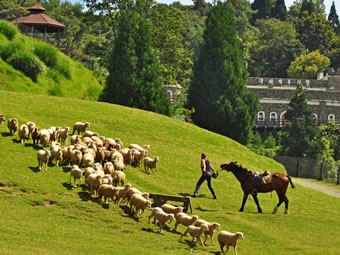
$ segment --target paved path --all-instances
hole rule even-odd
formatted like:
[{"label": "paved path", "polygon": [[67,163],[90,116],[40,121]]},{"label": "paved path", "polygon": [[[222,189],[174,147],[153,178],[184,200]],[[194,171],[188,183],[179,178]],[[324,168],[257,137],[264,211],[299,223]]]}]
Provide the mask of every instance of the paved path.
[{"label": "paved path", "polygon": [[293,183],[296,183],[306,187],[311,188],[329,195],[332,196],[339,198],[340,198],[340,190],[327,186],[323,184],[319,184],[314,181],[310,181],[305,179],[295,178],[293,176]]}]

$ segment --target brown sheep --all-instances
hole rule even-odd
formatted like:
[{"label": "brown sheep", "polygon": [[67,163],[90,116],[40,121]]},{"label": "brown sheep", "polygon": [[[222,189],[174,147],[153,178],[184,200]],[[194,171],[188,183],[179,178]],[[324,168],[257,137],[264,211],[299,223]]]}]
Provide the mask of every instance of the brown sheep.
[{"label": "brown sheep", "polygon": [[237,255],[237,246],[238,240],[243,240],[244,238],[244,236],[242,232],[238,232],[234,234],[227,231],[220,231],[218,235],[218,240],[222,253],[225,254],[224,247],[225,245],[227,248],[227,253],[229,249],[229,246],[233,246],[234,248],[235,255]]},{"label": "brown sheep", "polygon": [[17,119],[16,118],[12,118],[8,120],[7,125],[7,126],[9,130],[11,135],[16,133],[17,132],[19,127],[19,123]]},{"label": "brown sheep", "polygon": [[220,228],[220,224],[216,222],[211,222],[211,223],[201,219],[199,219],[193,224],[198,227],[199,227],[205,224],[206,225],[208,226],[208,230],[204,231],[205,239],[203,243],[206,244],[208,234],[209,235],[210,235],[211,242],[214,246],[214,242],[213,237],[215,231],[218,230],[219,232]]}]

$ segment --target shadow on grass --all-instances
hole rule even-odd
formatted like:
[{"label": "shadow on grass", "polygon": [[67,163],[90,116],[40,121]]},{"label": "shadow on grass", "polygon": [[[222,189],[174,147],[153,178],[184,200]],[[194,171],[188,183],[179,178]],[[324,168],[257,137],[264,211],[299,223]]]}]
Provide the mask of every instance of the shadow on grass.
[{"label": "shadow on grass", "polygon": [[139,220],[141,216],[141,214],[138,218],[135,214],[134,211],[131,210],[129,206],[125,205],[120,205],[120,207],[123,211],[123,213],[121,215],[125,217],[128,217],[136,221],[137,222],[139,222]]},{"label": "shadow on grass", "polygon": [[8,132],[3,132],[1,133],[2,137],[5,137],[14,136]]},{"label": "shadow on grass", "polygon": [[33,172],[36,173],[40,172],[39,167],[37,166],[31,166],[27,167]]}]

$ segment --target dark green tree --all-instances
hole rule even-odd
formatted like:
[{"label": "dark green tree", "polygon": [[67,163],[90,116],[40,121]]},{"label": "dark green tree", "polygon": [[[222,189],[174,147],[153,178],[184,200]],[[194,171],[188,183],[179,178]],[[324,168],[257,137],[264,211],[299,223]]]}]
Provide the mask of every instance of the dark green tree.
[{"label": "dark green tree", "polygon": [[267,19],[271,17],[272,1],[273,0],[254,0],[254,1],[251,5],[252,10],[258,11],[252,16],[252,24],[253,24],[259,19]]},{"label": "dark green tree", "polygon": [[159,113],[169,115],[170,102],[160,78],[160,66],[152,47],[152,39],[149,21],[147,14],[152,2],[145,2],[139,1],[127,0],[120,3],[120,11],[117,18],[118,29],[117,30],[117,37],[114,44],[108,68],[110,74],[107,79],[107,83],[100,100],[130,107],[142,109]]},{"label": "dark green tree", "polygon": [[284,118],[287,123],[285,125],[282,130],[281,146],[281,150],[278,154],[296,157],[302,157],[306,156],[314,158],[317,158],[321,151],[321,138],[317,124],[316,120],[310,108],[307,103],[303,89],[302,85],[297,85],[296,92],[295,96],[291,100],[289,104],[289,108],[285,114]]},{"label": "dark green tree", "polygon": [[206,21],[206,25],[203,37],[203,42],[200,48],[198,59],[194,65],[193,78],[188,93],[188,109],[194,107],[195,111],[192,115],[192,119],[194,123],[201,127],[229,137],[243,144],[247,144],[254,122],[256,114],[259,108],[259,101],[257,97],[248,90],[246,86],[247,76],[247,71],[244,66],[240,46],[240,42],[236,34],[234,16],[229,2],[218,2],[209,12]]},{"label": "dark green tree", "polygon": [[282,21],[286,21],[287,19],[287,8],[285,4],[285,0],[276,0],[275,5],[272,9],[271,12],[271,17]]},{"label": "dark green tree", "polygon": [[333,0],[331,7],[329,15],[328,16],[328,20],[330,23],[332,27],[336,34],[340,35],[340,28],[339,17],[336,11],[335,5]]},{"label": "dark green tree", "polygon": [[301,14],[305,12],[309,13],[308,14],[308,15],[312,15],[311,14],[316,12],[315,6],[312,0],[303,0],[302,3],[300,13],[301,11]]}]

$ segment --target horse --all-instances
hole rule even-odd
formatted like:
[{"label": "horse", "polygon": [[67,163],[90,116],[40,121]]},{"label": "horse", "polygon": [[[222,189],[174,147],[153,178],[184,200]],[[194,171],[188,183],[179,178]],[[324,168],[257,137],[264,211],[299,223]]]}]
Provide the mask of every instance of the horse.
[{"label": "horse", "polygon": [[[241,165],[237,165],[237,161],[233,162],[227,163],[222,163],[220,166],[221,170],[225,170],[233,173],[240,183],[242,189],[244,193],[242,204],[240,210],[238,211],[243,212],[246,201],[249,194],[251,194],[257,206],[258,213],[263,213],[261,208],[256,194],[253,193],[254,187],[254,183],[252,173],[252,171],[248,171],[247,169],[242,167]],[[257,188],[257,192],[264,193],[270,192],[275,190],[279,199],[278,204],[274,207],[273,214],[275,214],[279,208],[283,201],[285,204],[285,209],[284,213],[288,215],[288,205],[289,201],[286,195],[287,188],[290,182],[292,188],[296,188],[291,179],[290,176],[280,173],[273,173],[269,174],[271,178],[271,182],[266,184],[262,184]]]}]

